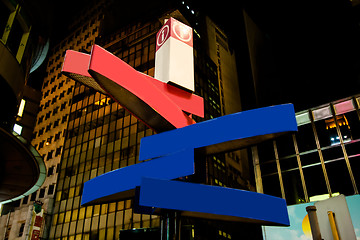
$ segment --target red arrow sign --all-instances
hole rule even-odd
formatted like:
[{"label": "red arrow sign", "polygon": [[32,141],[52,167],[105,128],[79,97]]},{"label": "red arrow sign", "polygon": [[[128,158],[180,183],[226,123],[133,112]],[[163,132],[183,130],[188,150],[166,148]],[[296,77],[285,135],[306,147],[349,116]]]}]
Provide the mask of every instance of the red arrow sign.
[{"label": "red arrow sign", "polygon": [[69,50],[67,51],[63,66],[62,72],[69,77],[97,90],[107,94],[154,130],[160,132],[176,128],[182,128],[195,122],[186,114],[182,111],[204,117],[203,98],[175,87],[159,81],[134,69],[126,63],[101,47],[94,44],[91,55]]}]

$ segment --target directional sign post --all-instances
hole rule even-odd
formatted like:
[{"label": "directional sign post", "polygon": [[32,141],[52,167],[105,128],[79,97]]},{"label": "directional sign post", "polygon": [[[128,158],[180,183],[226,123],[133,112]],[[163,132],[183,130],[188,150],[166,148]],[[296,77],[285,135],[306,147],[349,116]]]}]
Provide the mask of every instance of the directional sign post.
[{"label": "directional sign post", "polygon": [[[84,185],[81,204],[86,205],[98,204],[136,197],[136,210],[162,214],[164,226],[170,232],[170,215],[177,215],[219,220],[248,222],[267,225],[289,226],[289,221],[286,203],[283,199],[263,194],[236,189],[184,182],[179,179],[196,174],[195,155],[199,152],[205,155],[232,151],[256,144],[289,132],[298,131],[293,104],[287,104],[245,111],[198,123],[193,121],[189,113],[203,117],[204,113],[203,99],[194,94],[192,35],[192,29],[174,19],[169,19],[157,35],[157,43],[155,79],[137,71],[123,61],[101,47],[94,45],[90,55],[67,50],[62,72],[71,78],[108,95],[159,134],[143,138],[140,145],[139,163],[109,172],[87,181]],[[182,76],[177,79],[175,75]],[[185,63],[179,65],[179,61]]]}]

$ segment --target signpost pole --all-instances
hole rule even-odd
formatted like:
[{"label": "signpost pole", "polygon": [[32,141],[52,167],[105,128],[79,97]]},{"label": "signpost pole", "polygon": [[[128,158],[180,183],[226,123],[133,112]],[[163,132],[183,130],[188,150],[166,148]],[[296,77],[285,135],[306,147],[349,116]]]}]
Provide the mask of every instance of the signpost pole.
[{"label": "signpost pole", "polygon": [[307,213],[308,212],[310,224],[312,235],[313,239],[316,240],[322,240],[320,230],[319,224],[317,216],[316,211],[317,210],[315,206],[309,206],[307,207],[306,208]]}]

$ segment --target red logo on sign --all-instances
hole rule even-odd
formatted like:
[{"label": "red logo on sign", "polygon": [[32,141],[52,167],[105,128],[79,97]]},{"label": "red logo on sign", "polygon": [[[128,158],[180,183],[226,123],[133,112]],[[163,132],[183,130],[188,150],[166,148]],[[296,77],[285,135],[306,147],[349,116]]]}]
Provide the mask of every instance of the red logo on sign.
[{"label": "red logo on sign", "polygon": [[193,45],[193,39],[192,28],[180,22],[173,18],[170,18],[160,30],[157,34],[156,37],[156,51],[164,44],[169,37],[171,37],[180,41],[190,46],[191,48]]},{"label": "red logo on sign", "polygon": [[170,30],[169,29],[169,25],[164,25],[164,26],[159,32],[157,35],[157,39],[156,44],[157,42],[157,48],[161,47],[164,43],[168,37],[169,35]]},{"label": "red logo on sign", "polygon": [[182,41],[187,42],[191,41],[192,37],[192,29],[182,24],[179,24],[177,23],[173,25],[173,31],[177,38]]}]

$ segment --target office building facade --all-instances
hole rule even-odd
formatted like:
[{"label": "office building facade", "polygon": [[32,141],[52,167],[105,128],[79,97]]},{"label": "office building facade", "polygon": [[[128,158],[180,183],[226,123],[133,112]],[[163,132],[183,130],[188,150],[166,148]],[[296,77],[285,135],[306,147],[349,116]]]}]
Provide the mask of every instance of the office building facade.
[{"label": "office building facade", "polygon": [[[324,239],[337,235],[344,239],[348,233],[350,238],[359,237],[358,227],[360,223],[358,207],[360,202],[359,191],[360,178],[359,143],[359,129],[360,125],[359,110],[359,94],[296,113],[298,131],[292,134],[280,137],[272,141],[268,141],[251,148],[257,191],[263,193],[284,198],[288,205],[291,227],[284,229],[265,227],[263,236],[267,239],[306,237],[311,239],[310,225],[308,219],[307,207],[316,206],[321,235]],[[328,217],[329,213],[335,213],[334,217],[336,224],[335,233],[330,230],[331,221]],[[345,225],[349,228],[346,232],[342,232]],[[341,216],[341,213],[347,214],[347,217]],[[325,216],[323,207],[326,206]]]},{"label": "office building facade", "polygon": [[[154,132],[107,96],[77,83],[75,87],[71,105],[59,173],[54,208],[54,213],[49,238],[54,239],[64,238],[73,239],[117,239],[121,230],[126,230],[144,228],[158,228],[160,224],[160,217],[156,215],[137,214],[133,210],[133,199],[105,204],[84,207],[80,206],[81,194],[83,183],[90,179],[112,170],[138,163],[139,144],[142,137],[154,134]],[[155,36],[166,18],[173,17],[189,24],[184,16],[177,10],[173,10],[166,13],[150,19],[145,22],[130,22],[111,34],[99,37],[96,42],[120,58],[139,71],[154,76]],[[194,40],[195,72],[195,93],[205,98],[205,119],[211,119],[222,115],[224,110],[222,106],[220,89],[218,73],[218,67],[208,55],[203,45],[200,30]],[[195,180],[205,183],[224,186],[233,186],[246,188],[248,183],[241,172],[243,168],[247,169],[247,164],[240,161],[238,152],[226,155],[210,156],[204,166],[203,173]],[[190,239],[197,229],[190,221],[186,228]],[[230,236],[231,230],[222,231],[221,226],[218,230],[227,237]],[[215,39],[207,44],[218,45]],[[211,30],[215,33],[221,31],[214,28]],[[217,51],[224,47],[218,46]],[[222,81],[227,81],[225,77]]]},{"label": "office building facade", "polygon": [[290,205],[315,201],[319,195],[324,195],[328,197],[341,194],[348,196],[359,194],[358,188],[360,179],[359,172],[358,142],[359,138],[359,96],[354,96],[326,104],[296,113],[298,125],[298,132],[291,135],[281,137],[273,141],[264,143],[257,146],[258,154],[253,154],[254,160],[258,163],[254,167],[261,173],[258,190],[271,195],[281,197],[287,200],[288,205]]},{"label": "office building facade", "polygon": [[[252,107],[292,102],[295,108],[298,125],[298,132],[263,143],[248,150],[252,154],[257,191],[286,199],[293,226],[297,225],[296,219],[301,222],[297,230],[291,226],[292,238],[305,236],[301,224],[307,214],[305,210],[306,206],[321,204],[322,200],[331,200],[340,195],[344,195],[348,202],[355,230],[358,228],[358,210],[351,207],[351,202],[359,203],[359,166],[357,145],[359,121],[359,101],[357,93],[359,81],[357,56],[359,49],[356,42],[359,38],[358,17],[359,5],[358,1],[350,1],[342,6],[340,2],[325,6],[314,5],[305,22],[296,14],[304,15],[303,6],[293,11],[292,18],[285,13],[270,17],[257,15],[251,7],[243,11],[251,67],[255,101]],[[290,239],[290,232],[285,236],[287,230],[265,228],[270,230],[264,235],[269,239],[281,238]],[[268,14],[276,12],[276,6],[269,6]],[[320,24],[326,18],[327,25]],[[336,15],[329,14],[336,11]]]},{"label": "office building facade", "polygon": [[[71,49],[89,53],[93,44],[98,44],[111,52],[139,71],[154,76],[155,36],[166,18],[172,17],[194,26],[195,86],[195,93],[203,97],[205,101],[205,120],[241,110],[238,89],[234,54],[229,49],[227,37],[210,19],[204,16],[188,21],[184,15],[191,16],[195,14],[184,5],[180,5],[181,11],[175,9],[136,21],[132,20],[119,25],[118,30],[103,34],[103,30],[109,22],[107,18],[108,11],[118,11],[100,2],[86,10],[73,24],[71,34],[51,49],[47,65],[46,75],[42,88],[42,96],[36,122],[32,143],[43,157],[47,170],[45,182],[39,190],[21,200],[20,205],[14,209],[17,219],[8,221],[17,226],[17,222],[23,222],[19,227],[12,227],[11,235],[24,240],[28,235],[30,228],[29,215],[35,201],[40,201],[45,214],[40,237],[47,239],[117,239],[121,230],[137,228],[158,228],[160,224],[160,217],[155,215],[137,214],[133,212],[133,199],[123,201],[85,207],[81,207],[80,203],[83,183],[90,179],[115,169],[137,163],[140,139],[155,133],[139,121],[126,110],[105,95],[77,83],[61,74],[62,63],[66,50]],[[214,185],[250,188],[247,159],[238,152],[209,156],[203,166],[203,171],[196,177],[196,181]],[[183,228],[186,235],[190,238],[206,234],[203,227],[210,223],[184,220]],[[234,235],[229,227],[211,223],[214,227],[212,234],[222,239],[227,239]],[[195,121],[203,121],[199,117]],[[226,104],[232,99],[232,104]]]}]

